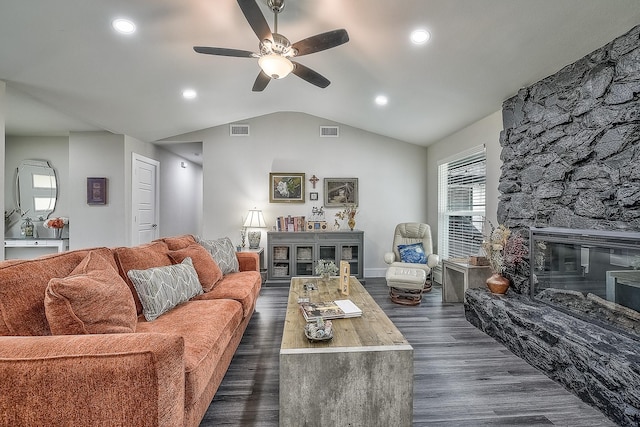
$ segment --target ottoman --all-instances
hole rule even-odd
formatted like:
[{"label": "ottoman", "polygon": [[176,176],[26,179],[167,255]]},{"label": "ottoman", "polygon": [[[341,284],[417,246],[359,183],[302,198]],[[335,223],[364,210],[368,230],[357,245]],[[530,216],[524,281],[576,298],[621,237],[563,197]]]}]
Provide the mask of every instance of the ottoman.
[{"label": "ottoman", "polygon": [[386,275],[387,286],[389,287],[389,292],[390,298],[394,303],[406,305],[416,305],[420,304],[424,287],[426,280],[426,271],[417,268],[397,267],[392,266],[387,270]]}]

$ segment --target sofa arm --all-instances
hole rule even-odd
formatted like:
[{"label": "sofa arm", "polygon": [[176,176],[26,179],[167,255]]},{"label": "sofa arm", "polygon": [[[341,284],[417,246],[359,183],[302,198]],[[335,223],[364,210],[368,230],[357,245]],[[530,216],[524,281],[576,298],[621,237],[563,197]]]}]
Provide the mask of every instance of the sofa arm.
[{"label": "sofa arm", "polygon": [[255,271],[260,272],[260,268],[259,255],[253,252],[236,252],[239,264],[239,271]]},{"label": "sofa arm", "polygon": [[184,362],[184,342],[182,337],[166,334],[133,333],[127,334],[79,335],[26,337],[0,337],[0,425],[74,425],[81,426],[134,425],[182,426],[184,422],[184,395],[185,391]]},{"label": "sofa arm", "polygon": [[384,255],[384,259],[385,263],[390,265],[391,264],[396,261],[394,252],[386,252]]}]

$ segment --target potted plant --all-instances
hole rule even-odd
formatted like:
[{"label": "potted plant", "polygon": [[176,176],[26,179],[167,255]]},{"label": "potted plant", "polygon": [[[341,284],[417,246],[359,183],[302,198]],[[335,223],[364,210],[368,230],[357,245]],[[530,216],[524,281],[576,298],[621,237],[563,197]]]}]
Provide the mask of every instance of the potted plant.
[{"label": "potted plant", "polygon": [[324,279],[328,279],[332,275],[337,275],[338,271],[338,268],[334,262],[321,259],[318,259],[317,263],[315,267],[315,274],[319,276]]},{"label": "potted plant", "polygon": [[510,229],[503,225],[494,226],[490,221],[489,223],[491,230],[483,242],[482,246],[493,274],[486,282],[489,289],[492,293],[501,294],[506,293],[509,287],[509,279],[503,275],[507,269],[514,268],[523,261],[527,251],[524,240],[520,234],[512,233]]}]

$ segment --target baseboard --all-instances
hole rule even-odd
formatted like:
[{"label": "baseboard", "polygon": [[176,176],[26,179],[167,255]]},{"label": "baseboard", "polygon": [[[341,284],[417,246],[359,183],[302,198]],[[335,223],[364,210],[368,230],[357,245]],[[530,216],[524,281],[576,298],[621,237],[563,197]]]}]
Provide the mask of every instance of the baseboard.
[{"label": "baseboard", "polygon": [[376,278],[380,277],[384,278],[387,270],[387,268],[376,268],[366,269],[365,267],[364,274],[365,272],[364,277],[369,278]]}]

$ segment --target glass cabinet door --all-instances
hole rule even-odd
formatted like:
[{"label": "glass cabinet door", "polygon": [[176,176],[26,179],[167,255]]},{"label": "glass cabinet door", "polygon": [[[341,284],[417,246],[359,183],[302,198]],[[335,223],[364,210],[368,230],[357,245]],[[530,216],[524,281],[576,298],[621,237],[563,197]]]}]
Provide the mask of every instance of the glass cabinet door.
[{"label": "glass cabinet door", "polygon": [[292,249],[287,245],[279,245],[273,247],[273,259],[271,260],[272,264],[273,277],[278,278],[283,278],[290,277],[290,269],[291,259],[290,257],[291,253],[290,249]]},{"label": "glass cabinet door", "polygon": [[314,245],[299,245],[295,247],[295,276],[309,276],[313,275],[314,271],[314,266],[313,262],[314,256]]},{"label": "glass cabinet door", "polygon": [[339,263],[339,258],[337,255],[337,245],[319,245],[319,253],[318,258],[327,261],[332,261],[337,264]]},{"label": "glass cabinet door", "polygon": [[360,275],[360,245],[341,245],[340,250],[340,257],[341,261],[345,261],[349,263],[350,267],[351,275],[356,276]]}]

